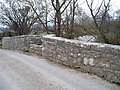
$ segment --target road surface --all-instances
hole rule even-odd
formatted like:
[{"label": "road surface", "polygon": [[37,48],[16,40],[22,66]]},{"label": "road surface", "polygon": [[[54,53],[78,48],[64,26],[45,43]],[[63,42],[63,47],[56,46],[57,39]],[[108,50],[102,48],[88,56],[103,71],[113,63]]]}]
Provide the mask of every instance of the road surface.
[{"label": "road surface", "polygon": [[115,85],[108,82],[97,77],[98,76],[91,75],[77,71],[61,65],[50,62],[50,61],[34,55],[28,54],[24,54],[21,52],[5,50],[0,49],[0,90],[120,90],[120,86]]}]

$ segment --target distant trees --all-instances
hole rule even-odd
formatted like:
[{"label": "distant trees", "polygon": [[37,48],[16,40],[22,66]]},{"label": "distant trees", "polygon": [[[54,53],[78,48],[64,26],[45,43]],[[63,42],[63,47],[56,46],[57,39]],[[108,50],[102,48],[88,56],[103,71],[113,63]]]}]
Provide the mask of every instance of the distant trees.
[{"label": "distant trees", "polygon": [[98,35],[101,40],[102,41],[106,43],[109,43],[109,41],[106,36],[105,33],[106,33],[106,29],[103,27],[106,21],[106,19],[110,6],[110,4],[111,0],[108,0],[106,3],[106,0],[101,0],[101,4],[100,2],[99,5],[95,7],[93,6],[94,2],[94,0],[90,0],[92,1],[90,2],[87,0],[86,1],[87,5],[89,9],[94,22],[96,29]]},{"label": "distant trees", "polygon": [[119,8],[116,12],[117,16],[116,17],[115,22],[112,22],[116,25],[114,26],[115,28],[115,32],[114,30],[115,36],[114,44],[119,44],[120,46],[120,10]]},{"label": "distant trees", "polygon": [[101,3],[100,3],[94,8],[93,9],[94,5],[93,7],[94,0],[90,0],[92,1],[90,2],[87,0],[86,1],[87,5],[89,9],[94,22],[95,28],[96,33],[97,31],[96,35],[97,35],[100,42],[102,42],[112,44],[119,44],[120,46],[120,28],[119,24],[120,26],[120,21],[119,16],[120,18],[120,14],[119,10],[117,11],[115,11],[116,16],[112,16],[112,15],[113,14],[109,13],[111,4],[110,5],[111,1],[112,0],[101,0]]}]

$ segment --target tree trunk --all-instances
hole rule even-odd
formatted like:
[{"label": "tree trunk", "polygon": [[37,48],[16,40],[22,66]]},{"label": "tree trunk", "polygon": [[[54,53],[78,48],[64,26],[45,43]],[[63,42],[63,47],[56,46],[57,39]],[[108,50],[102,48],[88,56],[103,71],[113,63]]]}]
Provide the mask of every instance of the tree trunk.
[{"label": "tree trunk", "polygon": [[57,12],[57,29],[56,36],[59,37],[61,36],[61,16],[60,12]]}]

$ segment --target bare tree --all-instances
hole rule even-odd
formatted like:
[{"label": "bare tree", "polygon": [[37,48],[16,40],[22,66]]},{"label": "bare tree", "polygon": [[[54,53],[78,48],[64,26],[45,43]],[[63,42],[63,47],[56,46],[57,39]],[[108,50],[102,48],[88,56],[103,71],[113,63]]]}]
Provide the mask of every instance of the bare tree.
[{"label": "bare tree", "polygon": [[[58,37],[61,36],[62,34],[61,34],[62,32],[61,32],[61,16],[62,14],[66,9],[69,5],[71,3],[72,0],[62,0],[62,2],[60,3],[60,0],[51,0],[52,5],[55,11],[55,26],[57,26],[57,28],[56,28],[56,36],[58,36]],[[67,3],[67,4],[66,4]],[[57,25],[56,24],[57,24]]]},{"label": "bare tree", "polygon": [[[64,37],[71,39],[76,38],[74,37],[78,36],[78,30],[75,29],[79,29],[77,28],[81,25],[78,26],[78,22],[80,24],[77,19],[80,18],[78,19],[82,19],[83,15],[82,17],[83,14],[80,13],[84,13],[83,12],[80,6],[85,2],[79,3],[81,2],[77,2],[80,0],[72,0],[69,6],[65,11],[67,12],[63,13],[65,18],[64,19],[63,21],[64,25],[63,25],[65,30],[64,31]],[[81,27],[85,29],[82,25]]]},{"label": "bare tree", "polygon": [[6,23],[7,27],[8,25],[10,29],[14,30],[16,36],[17,35],[21,35],[30,33],[31,29],[31,28],[36,21],[37,21],[37,17],[35,16],[33,12],[31,12],[31,8],[30,7],[25,5],[21,2],[17,1],[17,2],[15,1],[7,0],[7,4],[5,4],[1,3],[1,13],[0,18],[1,16],[1,22],[5,25]]},{"label": "bare tree", "polygon": [[75,13],[76,9],[78,3],[76,2],[79,0],[73,0],[72,2],[71,9],[71,13],[72,15],[71,20],[71,24],[70,22],[71,26],[70,31],[70,36],[67,38],[74,38],[75,34],[74,36],[74,27],[75,15],[76,11]]},{"label": "bare tree", "polygon": [[[109,10],[110,6],[110,4],[111,0],[107,0],[109,1],[107,3],[106,0],[102,0],[101,3],[94,8],[93,7],[94,0],[91,0],[91,2],[88,2],[88,0],[86,0],[87,5],[90,11],[92,17],[94,21],[95,26],[99,36],[102,40],[103,42],[108,43],[109,43],[109,42],[105,34],[105,29],[104,31],[105,27],[104,29],[103,26],[106,20],[106,16]],[[101,18],[98,18],[100,14],[101,10],[102,9],[103,9],[102,14],[100,17]]]},{"label": "bare tree", "polygon": [[95,35],[94,29],[94,25],[92,24],[94,24],[92,19],[83,9],[79,7],[81,5],[77,6],[76,13],[77,14],[76,17],[74,26],[74,30],[75,36],[73,37],[77,37],[82,36],[87,34],[88,35]]},{"label": "bare tree", "polygon": [[[35,0],[34,1],[34,2],[27,0],[25,0],[29,5],[37,16],[40,23],[41,23],[47,33],[49,31],[48,26],[48,7],[47,0],[39,0],[41,1],[37,0],[39,1]],[[45,4],[46,5],[43,5],[43,1]],[[45,20],[42,19],[45,17]],[[38,13],[37,11],[38,9]],[[39,6],[38,7],[38,5],[39,5]],[[36,8],[36,6],[37,6],[37,7]]]}]

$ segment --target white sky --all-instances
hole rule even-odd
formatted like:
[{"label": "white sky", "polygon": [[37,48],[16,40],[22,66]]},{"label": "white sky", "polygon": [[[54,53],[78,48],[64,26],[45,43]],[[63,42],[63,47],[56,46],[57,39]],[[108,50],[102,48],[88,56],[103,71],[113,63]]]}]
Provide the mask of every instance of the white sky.
[{"label": "white sky", "polygon": [[120,9],[120,0],[112,0],[112,3],[111,3],[114,9]]},{"label": "white sky", "polygon": [[[116,10],[120,9],[120,0],[111,0],[111,6],[110,10],[112,11],[116,11]],[[83,9],[85,9],[86,11],[90,11],[89,10],[87,6],[86,1],[85,3],[81,5]],[[94,0],[94,4],[95,6],[99,3],[100,3],[101,0]],[[83,2],[83,0],[80,1]],[[89,0],[87,1],[92,1],[90,0]],[[107,2],[108,0],[105,1]]]}]

